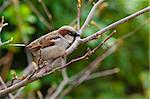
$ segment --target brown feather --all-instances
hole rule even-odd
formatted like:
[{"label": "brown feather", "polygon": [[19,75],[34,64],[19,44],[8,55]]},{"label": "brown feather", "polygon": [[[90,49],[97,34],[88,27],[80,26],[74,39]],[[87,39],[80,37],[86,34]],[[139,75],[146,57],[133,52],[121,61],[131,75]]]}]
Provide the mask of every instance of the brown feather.
[{"label": "brown feather", "polygon": [[65,29],[61,30],[59,30],[59,33],[63,36],[64,36],[70,32],[69,30]]},{"label": "brown feather", "polygon": [[64,26],[59,29],[51,32],[45,35],[44,35],[37,39],[33,41],[28,45],[26,46],[31,52],[36,51],[42,48],[48,47],[49,46],[53,46],[54,45],[54,41],[53,43],[52,39],[56,39],[59,38],[59,34],[61,34],[63,36],[67,35],[69,32],[73,30],[72,27],[66,26]]}]

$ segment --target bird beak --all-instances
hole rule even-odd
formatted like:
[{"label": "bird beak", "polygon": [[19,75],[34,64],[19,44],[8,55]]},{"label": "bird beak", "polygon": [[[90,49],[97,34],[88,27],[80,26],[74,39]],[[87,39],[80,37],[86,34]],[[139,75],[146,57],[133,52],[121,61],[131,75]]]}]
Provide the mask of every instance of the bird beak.
[{"label": "bird beak", "polygon": [[75,35],[76,36],[80,36],[80,35],[77,31]]}]

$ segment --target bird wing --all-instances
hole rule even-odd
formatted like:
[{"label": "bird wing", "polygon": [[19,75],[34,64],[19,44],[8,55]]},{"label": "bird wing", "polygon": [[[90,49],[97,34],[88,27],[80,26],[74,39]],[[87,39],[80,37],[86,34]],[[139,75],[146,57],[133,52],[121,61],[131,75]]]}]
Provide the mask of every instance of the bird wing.
[{"label": "bird wing", "polygon": [[37,39],[33,41],[28,45],[26,46],[32,53],[32,51],[36,51],[42,48],[44,48],[49,46],[53,46],[55,44],[54,39],[60,38],[59,37],[59,35],[55,33],[50,33],[52,34],[49,33],[45,35],[40,37],[40,38]]}]

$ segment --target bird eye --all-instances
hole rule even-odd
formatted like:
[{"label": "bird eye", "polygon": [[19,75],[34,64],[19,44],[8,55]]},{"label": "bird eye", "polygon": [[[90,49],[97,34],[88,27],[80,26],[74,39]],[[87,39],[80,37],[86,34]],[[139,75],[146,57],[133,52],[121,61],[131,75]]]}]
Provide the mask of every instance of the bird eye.
[{"label": "bird eye", "polygon": [[68,34],[72,36],[73,36],[73,33],[69,32]]}]

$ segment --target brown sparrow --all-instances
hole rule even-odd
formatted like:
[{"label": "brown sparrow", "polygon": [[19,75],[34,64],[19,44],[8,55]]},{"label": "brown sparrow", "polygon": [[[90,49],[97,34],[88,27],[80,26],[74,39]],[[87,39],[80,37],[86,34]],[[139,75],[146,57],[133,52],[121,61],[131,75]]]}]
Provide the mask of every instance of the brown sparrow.
[{"label": "brown sparrow", "polygon": [[63,26],[57,30],[47,33],[49,34],[44,35],[37,39],[33,41],[29,44],[26,46],[32,54],[33,56],[33,58],[36,64],[41,67],[44,64],[42,63],[46,63],[52,67],[60,66],[63,59],[63,55],[64,55],[66,50],[75,40],[77,36],[80,36],[73,27],[69,26]]}]

